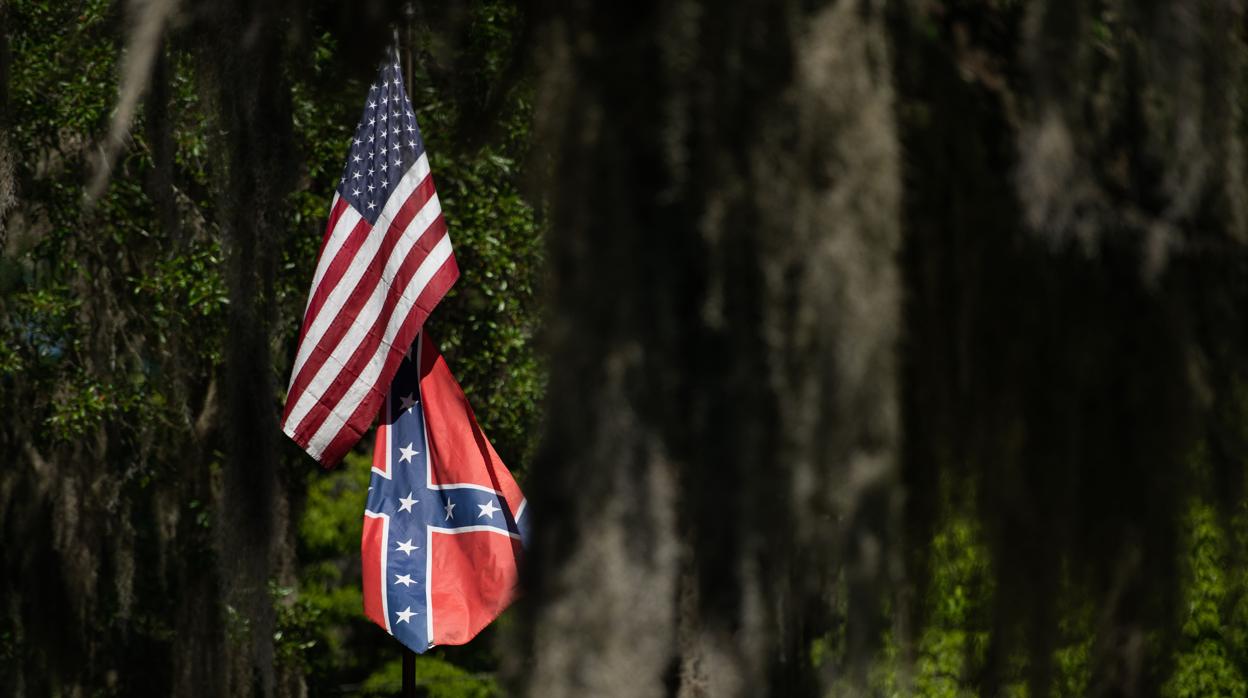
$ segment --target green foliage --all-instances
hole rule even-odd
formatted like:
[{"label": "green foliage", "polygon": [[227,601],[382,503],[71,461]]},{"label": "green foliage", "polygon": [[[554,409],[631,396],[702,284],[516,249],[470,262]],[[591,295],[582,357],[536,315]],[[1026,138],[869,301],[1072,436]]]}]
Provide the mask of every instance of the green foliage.
[{"label": "green foliage", "polygon": [[1248,685],[1235,662],[1227,657],[1225,647],[1215,640],[1206,639],[1200,641],[1179,656],[1175,673],[1166,685],[1166,694],[1178,698],[1216,698],[1248,695]]},{"label": "green foliage", "polygon": [[[948,513],[930,545],[932,571],[925,601],[926,619],[916,645],[913,666],[902,665],[898,645],[889,636],[871,674],[873,694],[887,696],[915,695],[937,698],[968,698],[979,694],[976,679],[982,673],[991,636],[988,613],[994,592],[989,569],[990,556],[973,517]],[[1248,694],[1248,625],[1248,578],[1232,553],[1230,531],[1244,530],[1244,512],[1228,520],[1210,503],[1194,500],[1187,514],[1187,539],[1182,549],[1187,573],[1180,622],[1182,640],[1173,657],[1161,694],[1173,698],[1240,696]],[[1087,695],[1092,682],[1092,654],[1096,636],[1096,611],[1086,600],[1090,596],[1068,580],[1063,587],[1059,644],[1053,655],[1052,696],[1074,697]],[[1006,695],[1027,696],[1025,656],[1016,656],[1007,661]],[[812,657],[816,667],[832,660],[837,649],[826,637],[812,646]]]},{"label": "green foliage", "polygon": [[1246,587],[1243,570],[1230,565],[1226,524],[1211,505],[1197,501],[1192,503],[1188,515],[1187,580],[1181,626],[1183,640],[1176,657],[1174,671],[1164,688],[1164,694],[1173,698],[1240,696],[1248,694],[1248,682],[1245,678],[1245,670],[1248,666],[1248,654],[1242,622],[1237,626],[1232,620],[1242,621]]},{"label": "green foliage", "polygon": [[8,6],[15,60],[9,83],[12,109],[9,147],[32,156],[20,159],[16,173],[22,212],[2,265],[0,343],[0,372],[11,377],[20,372],[29,394],[21,421],[47,436],[35,446],[77,441],[105,424],[120,429],[127,440],[150,443],[155,432],[173,427],[167,395],[172,379],[183,376],[205,377],[220,360],[225,294],[220,272],[220,246],[203,216],[211,200],[195,201],[183,191],[204,187],[207,181],[205,122],[189,70],[174,71],[171,113],[177,115],[175,133],[176,163],[194,166],[170,174],[179,212],[187,215],[184,245],[170,244],[171,231],[161,231],[150,196],[142,183],[154,173],[150,146],[144,135],[145,116],[140,115],[130,148],[117,163],[112,185],[91,207],[84,207],[84,179],[93,166],[91,140],[106,129],[116,95],[118,7],[112,2],[43,3],[21,0]]},{"label": "green foliage", "polygon": [[[887,696],[921,695],[936,698],[963,698],[975,695],[974,678],[983,666],[988,645],[987,611],[992,603],[993,589],[989,572],[989,556],[974,518],[958,514],[949,514],[944,524],[933,537],[930,547],[931,578],[923,600],[927,618],[917,642],[913,667],[903,667],[898,646],[891,636],[886,639],[884,651],[872,672],[874,694]],[[902,684],[904,677],[910,682],[909,690]]]},{"label": "green foliage", "polygon": [[993,594],[988,567],[988,556],[973,518],[953,517],[935,536],[932,543],[933,572],[928,597],[928,606],[932,615],[920,638],[914,678],[915,691],[921,695],[954,697],[968,695],[967,677],[974,674],[968,669],[982,665],[987,648],[989,629],[985,626],[987,609]]},{"label": "green foliage", "polygon": [[[996,592],[991,572],[991,556],[976,516],[949,505],[929,547],[931,571],[923,603],[924,617],[914,650],[913,666],[904,665],[899,647],[891,635],[885,639],[883,650],[870,675],[873,694],[900,698],[911,695],[935,698],[969,698],[980,694],[992,638],[991,611]],[[1087,695],[1091,670],[1091,650],[1093,641],[1092,610],[1072,583],[1065,582],[1059,642],[1053,654],[1054,676],[1051,696],[1071,698]],[[1029,692],[1026,681],[1027,657],[1019,653],[1004,660],[1002,695],[1024,698]]]},{"label": "green foliage", "polygon": [[[490,698],[499,695],[499,687],[492,677],[471,674],[442,659],[419,655],[416,659],[416,684],[419,690],[431,698]],[[394,696],[401,690],[401,659],[388,662],[366,680],[361,687],[360,694],[364,696]]]}]

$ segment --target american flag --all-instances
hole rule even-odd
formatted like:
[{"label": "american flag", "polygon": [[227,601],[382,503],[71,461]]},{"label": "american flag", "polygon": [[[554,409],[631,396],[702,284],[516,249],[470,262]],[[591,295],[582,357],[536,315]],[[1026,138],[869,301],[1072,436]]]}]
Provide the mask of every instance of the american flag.
[{"label": "american flag", "polygon": [[457,279],[458,269],[431,175],[427,154],[402,78],[396,53],[381,65],[353,138],[346,166],[335,194],[307,304],[283,417],[283,431],[325,466],[334,465],[360,440],[381,408],[388,385],[428,315]]},{"label": "american flag", "polygon": [[465,644],[498,615],[513,598],[527,527],[526,502],[519,488],[478,425],[458,383],[425,330],[401,364],[388,395],[377,435],[361,545],[365,614],[413,651],[422,652],[434,645]]}]

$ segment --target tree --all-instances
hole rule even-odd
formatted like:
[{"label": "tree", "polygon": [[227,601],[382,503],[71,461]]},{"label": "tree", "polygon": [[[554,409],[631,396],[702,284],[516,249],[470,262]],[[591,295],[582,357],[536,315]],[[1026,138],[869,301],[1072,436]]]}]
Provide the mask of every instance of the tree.
[{"label": "tree", "polygon": [[844,621],[849,663],[864,667],[889,579],[899,575],[897,472],[900,417],[896,353],[902,296],[896,257],[900,240],[900,164],[885,17],[878,4],[764,5],[681,2],[612,7],[588,4],[551,20],[545,40],[547,104],[538,124],[554,145],[550,233],[553,275],[552,365],[546,445],[531,476],[535,532],[531,695],[805,695],[818,690],[821,674],[809,659],[810,642]]},{"label": "tree", "polygon": [[[994,590],[983,662],[966,680],[982,696],[1022,683],[1048,695],[1073,596],[1093,606],[1089,693],[1149,695],[1165,683],[1180,599],[1179,534],[1188,497],[1212,488],[1227,505],[1243,496],[1244,428],[1243,15],[1237,6],[1183,3],[1055,3],[663,3],[551,11],[546,38],[547,128],[554,145],[551,232],[555,296],[549,431],[532,480],[539,535],[529,637],[537,669],[523,682],[534,695],[748,695],[862,691],[884,619],[901,656],[913,656],[915,630],[932,620],[920,599],[932,564],[923,545],[940,529],[946,492],[969,493],[988,551]],[[1194,475],[1192,453],[1207,447],[1207,480]],[[813,644],[834,649],[818,667],[807,655]]]},{"label": "tree", "polygon": [[1166,0],[708,3],[412,3],[410,16],[377,0],[195,3],[7,0],[0,8],[0,441],[13,463],[0,470],[0,688],[11,694],[292,695],[389,686],[385,645],[348,620],[355,559],[347,505],[356,471],[319,475],[277,432],[275,420],[329,193],[380,40],[397,24],[412,38],[416,96],[464,277],[432,325],[505,460],[522,470],[536,530],[519,611],[504,621],[496,658],[489,643],[435,654],[423,666],[445,691],[493,692],[495,663],[512,693],[531,695],[1238,695],[1244,688],[1245,463],[1248,459],[1248,217],[1245,213],[1245,15],[1239,4]]}]

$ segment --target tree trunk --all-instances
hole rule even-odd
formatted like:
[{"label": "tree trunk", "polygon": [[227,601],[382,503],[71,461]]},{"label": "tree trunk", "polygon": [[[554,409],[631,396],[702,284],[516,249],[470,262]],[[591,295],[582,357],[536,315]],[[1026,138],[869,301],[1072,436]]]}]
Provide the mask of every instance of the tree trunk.
[{"label": "tree trunk", "polygon": [[[895,485],[898,429],[896,353],[900,300],[896,263],[900,188],[889,53],[878,3],[731,5],[687,1],[615,8],[597,3],[548,22],[539,128],[556,155],[550,240],[556,299],[551,328],[552,372],[546,445],[530,479],[537,537],[530,567],[532,609],[530,695],[815,695],[825,681],[809,662],[809,643],[834,629],[837,596],[853,599],[846,625],[854,660],[866,658],[880,615],[880,597],[901,568],[890,543],[899,511]],[[845,584],[835,584],[833,561],[844,561]]]}]

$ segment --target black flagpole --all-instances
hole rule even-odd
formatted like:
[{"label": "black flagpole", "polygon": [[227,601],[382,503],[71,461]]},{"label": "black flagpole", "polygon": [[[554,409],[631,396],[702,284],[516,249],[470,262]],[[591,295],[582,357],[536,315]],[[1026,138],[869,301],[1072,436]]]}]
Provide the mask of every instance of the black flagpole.
[{"label": "black flagpole", "polygon": [[403,647],[402,682],[402,694],[403,698],[416,698],[415,665],[415,653],[406,647]]},{"label": "black flagpole", "polygon": [[[411,87],[412,59],[411,47],[413,40],[413,22],[414,10],[413,3],[409,0],[404,6],[404,17],[407,40],[401,44],[404,68],[404,82],[410,91]],[[402,649],[402,698],[416,698],[415,663],[416,653],[405,646]],[[396,50],[400,48],[399,33],[396,28],[395,35]]]}]

